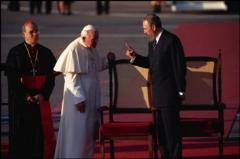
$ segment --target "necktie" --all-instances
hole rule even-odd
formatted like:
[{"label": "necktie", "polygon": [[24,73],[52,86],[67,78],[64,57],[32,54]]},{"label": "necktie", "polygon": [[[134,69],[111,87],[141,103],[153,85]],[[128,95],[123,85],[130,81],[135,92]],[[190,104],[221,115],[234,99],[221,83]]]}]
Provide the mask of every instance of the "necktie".
[{"label": "necktie", "polygon": [[153,42],[153,49],[155,49],[157,44],[155,39]]}]

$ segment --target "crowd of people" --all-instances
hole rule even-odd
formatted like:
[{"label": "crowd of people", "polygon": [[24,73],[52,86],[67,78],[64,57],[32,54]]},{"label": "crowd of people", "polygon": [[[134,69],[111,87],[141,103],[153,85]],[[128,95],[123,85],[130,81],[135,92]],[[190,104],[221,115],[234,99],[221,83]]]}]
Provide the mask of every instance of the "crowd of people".
[{"label": "crowd of people", "polygon": [[[66,15],[71,15],[72,13],[72,4],[74,1],[67,0],[63,1],[64,0],[58,0],[60,1],[56,1],[56,7],[59,13],[59,14]],[[43,1],[39,0],[40,1],[32,1],[30,0],[29,3],[29,12],[31,15],[36,14],[42,14],[42,7]],[[20,3],[21,2],[12,0],[13,1],[10,1],[8,5],[8,9],[11,11],[20,11]],[[52,5],[53,1],[49,0],[48,0],[44,2],[45,4],[45,13],[47,14],[51,14],[53,6]]]},{"label": "crowd of people", "polygon": [[[206,5],[212,6],[212,4],[207,4],[211,2],[204,1],[200,3],[200,2],[192,3],[185,1],[178,1],[180,2],[174,1],[152,0],[150,2],[149,0],[149,5],[152,9],[153,14],[154,13],[170,12],[176,12],[177,10],[181,11],[217,11],[215,10],[222,11],[232,14],[233,13],[239,13],[239,6],[238,8],[240,2],[234,1],[222,1],[222,3],[221,7],[216,5],[215,9],[208,7],[201,7]],[[30,0],[29,3],[29,13],[33,15],[34,14],[39,14],[43,13],[42,10],[42,6],[44,3],[44,9],[46,14],[50,14],[52,13],[53,3],[55,3],[58,13],[62,15],[71,15],[73,14],[72,7],[74,3],[73,2],[75,1],[69,0],[64,0],[54,1],[48,0],[44,1],[40,0],[36,1],[32,1]],[[110,0],[96,0],[96,15],[109,14],[110,12]],[[8,4],[8,9],[11,11],[20,11],[20,9],[21,1],[14,0],[10,0]],[[177,9],[177,5],[181,8]],[[225,8],[225,10],[223,6],[227,7]]]},{"label": "crowd of people", "polygon": [[[52,6],[53,1],[49,0],[45,1],[44,2],[40,0],[38,1],[34,1],[30,0],[29,3],[29,13],[32,15],[37,14],[41,14],[43,13],[42,8],[43,2],[45,6],[45,14],[51,14],[52,12],[53,4]],[[74,1],[70,0],[58,0],[60,1],[56,1],[56,7],[59,14],[64,15],[71,15],[73,14],[72,9],[72,5]],[[109,4],[109,0],[99,1],[97,0],[96,3],[96,14],[99,15],[104,14],[102,13],[109,14],[109,10],[110,6]],[[8,3],[8,9],[11,11],[20,11],[20,2],[18,1],[13,0]]]}]

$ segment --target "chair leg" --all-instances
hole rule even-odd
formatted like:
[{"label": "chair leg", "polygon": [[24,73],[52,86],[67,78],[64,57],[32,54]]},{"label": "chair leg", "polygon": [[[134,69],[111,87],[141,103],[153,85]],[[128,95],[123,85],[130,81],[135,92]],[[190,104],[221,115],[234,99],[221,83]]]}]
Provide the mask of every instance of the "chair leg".
[{"label": "chair leg", "polygon": [[154,143],[153,145],[153,140],[152,136],[148,136],[148,143],[149,147],[148,145],[149,158],[154,158],[153,151]]},{"label": "chair leg", "polygon": [[114,159],[114,144],[113,140],[110,140],[110,158],[113,159]]},{"label": "chair leg", "polygon": [[219,140],[219,151],[220,159],[223,159],[224,157],[224,146],[223,139],[223,135],[221,135],[218,140]]},{"label": "chair leg", "polygon": [[158,153],[157,140],[156,134],[155,133],[152,137],[153,151],[153,158],[156,159],[158,158]]},{"label": "chair leg", "polygon": [[104,145],[105,144],[101,145],[101,158],[104,159],[105,159],[105,152]]},{"label": "chair leg", "polygon": [[104,138],[103,140],[101,136],[100,141],[100,146],[101,158],[104,159],[105,159],[105,151]]}]

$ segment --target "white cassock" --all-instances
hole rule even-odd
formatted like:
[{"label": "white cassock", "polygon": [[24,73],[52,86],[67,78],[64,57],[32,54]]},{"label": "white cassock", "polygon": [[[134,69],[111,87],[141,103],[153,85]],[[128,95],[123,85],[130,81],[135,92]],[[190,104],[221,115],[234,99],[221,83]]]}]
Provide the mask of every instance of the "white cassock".
[{"label": "white cassock", "polygon": [[[94,133],[96,129],[95,124],[99,119],[99,115],[97,111],[100,105],[100,86],[98,72],[106,68],[107,66],[107,60],[99,57],[96,49],[92,48],[86,48],[80,37],[69,44],[67,48],[63,52],[60,56],[54,68],[54,70],[58,72],[62,72],[64,76],[64,81],[63,104],[61,112],[61,117],[59,127],[57,142],[55,153],[55,158],[92,158],[93,156],[95,144]],[[76,108],[76,104],[81,102],[85,101],[86,105],[85,112],[81,114]]]}]

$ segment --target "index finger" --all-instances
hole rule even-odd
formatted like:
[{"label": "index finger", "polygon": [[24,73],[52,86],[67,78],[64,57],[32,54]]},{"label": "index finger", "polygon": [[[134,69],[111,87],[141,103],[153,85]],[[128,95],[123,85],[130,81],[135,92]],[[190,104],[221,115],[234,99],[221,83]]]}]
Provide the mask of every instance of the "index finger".
[{"label": "index finger", "polygon": [[127,42],[126,41],[125,45],[127,48],[128,49],[132,49],[132,46],[131,48]]}]

